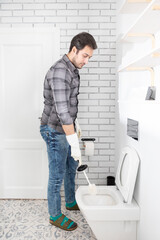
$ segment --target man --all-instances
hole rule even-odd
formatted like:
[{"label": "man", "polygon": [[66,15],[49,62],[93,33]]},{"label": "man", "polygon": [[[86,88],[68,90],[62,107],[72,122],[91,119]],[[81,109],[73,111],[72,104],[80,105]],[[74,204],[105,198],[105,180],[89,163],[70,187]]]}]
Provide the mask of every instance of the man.
[{"label": "man", "polygon": [[79,210],[75,198],[75,179],[77,164],[81,165],[81,155],[77,133],[78,129],[77,113],[78,111],[78,102],[77,97],[79,93],[80,78],[78,69],[81,69],[93,55],[93,50],[97,48],[95,40],[89,33],[83,32],[74,37],[71,42],[68,55],[65,55],[50,68],[46,75],[44,83],[44,109],[42,115],[40,130],[42,136],[46,143],[47,147],[49,166],[48,197],[48,209],[50,216],[50,223],[58,227],[67,231],[71,231],[77,228],[77,224],[73,221],[69,219],[63,214],[61,212],[61,202],[60,191],[63,179],[64,179],[64,183],[66,207],[69,210]]}]

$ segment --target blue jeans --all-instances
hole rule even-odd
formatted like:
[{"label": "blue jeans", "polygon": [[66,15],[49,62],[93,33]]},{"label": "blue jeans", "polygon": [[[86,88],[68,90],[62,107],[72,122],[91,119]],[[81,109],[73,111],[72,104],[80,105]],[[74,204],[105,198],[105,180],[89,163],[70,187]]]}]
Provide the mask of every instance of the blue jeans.
[{"label": "blue jeans", "polygon": [[71,156],[71,148],[66,138],[66,134],[60,133],[51,128],[47,125],[41,125],[40,128],[40,132],[42,137],[46,143],[47,147],[49,167],[48,193],[48,210],[50,215],[54,217],[60,214],[61,214],[61,201],[60,190],[62,185],[63,179],[64,181],[65,199],[66,203],[70,203],[75,201],[75,179],[76,171],[78,164],[78,162],[74,160]]}]

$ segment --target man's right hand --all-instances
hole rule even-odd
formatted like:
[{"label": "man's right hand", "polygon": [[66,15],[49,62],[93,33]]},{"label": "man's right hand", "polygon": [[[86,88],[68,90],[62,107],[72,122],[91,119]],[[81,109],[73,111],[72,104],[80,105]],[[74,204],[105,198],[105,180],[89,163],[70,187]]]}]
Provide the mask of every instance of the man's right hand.
[{"label": "man's right hand", "polygon": [[76,133],[70,135],[66,135],[67,140],[69,144],[71,147],[71,155],[74,159],[76,162],[78,159],[79,163],[79,167],[82,163],[81,158],[81,152],[80,150],[78,137]]}]

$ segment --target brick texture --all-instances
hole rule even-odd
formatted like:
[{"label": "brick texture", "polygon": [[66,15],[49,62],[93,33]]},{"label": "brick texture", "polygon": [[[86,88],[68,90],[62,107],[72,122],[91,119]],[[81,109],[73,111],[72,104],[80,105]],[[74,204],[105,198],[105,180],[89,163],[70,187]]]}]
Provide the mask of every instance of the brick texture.
[{"label": "brick texture", "polygon": [[[98,47],[88,65],[83,68],[85,69],[80,70],[81,78],[81,83],[79,99],[79,111],[78,116],[82,131],[82,137],[95,137],[95,155],[91,157],[82,156],[83,162],[88,164],[89,168],[87,170],[89,178],[96,184],[106,184],[106,179],[107,175],[114,175],[115,127],[115,71],[116,51],[115,46],[116,36],[116,0],[43,0],[0,0],[0,27],[15,27],[26,26],[30,27],[37,26],[56,26],[60,28],[61,35],[60,42],[61,50],[60,48],[61,55],[68,52],[70,42],[73,36],[79,32],[86,31],[93,34],[97,42]],[[77,174],[77,185],[87,184],[87,182],[84,178],[83,174]],[[84,154],[83,144],[81,143],[82,154]]]}]

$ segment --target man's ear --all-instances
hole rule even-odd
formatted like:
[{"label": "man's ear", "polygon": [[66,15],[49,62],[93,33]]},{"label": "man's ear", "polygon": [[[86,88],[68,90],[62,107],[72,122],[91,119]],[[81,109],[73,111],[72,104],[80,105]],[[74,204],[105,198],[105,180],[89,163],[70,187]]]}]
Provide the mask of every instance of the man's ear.
[{"label": "man's ear", "polygon": [[77,48],[75,46],[72,48],[72,51],[75,55],[77,52]]}]

